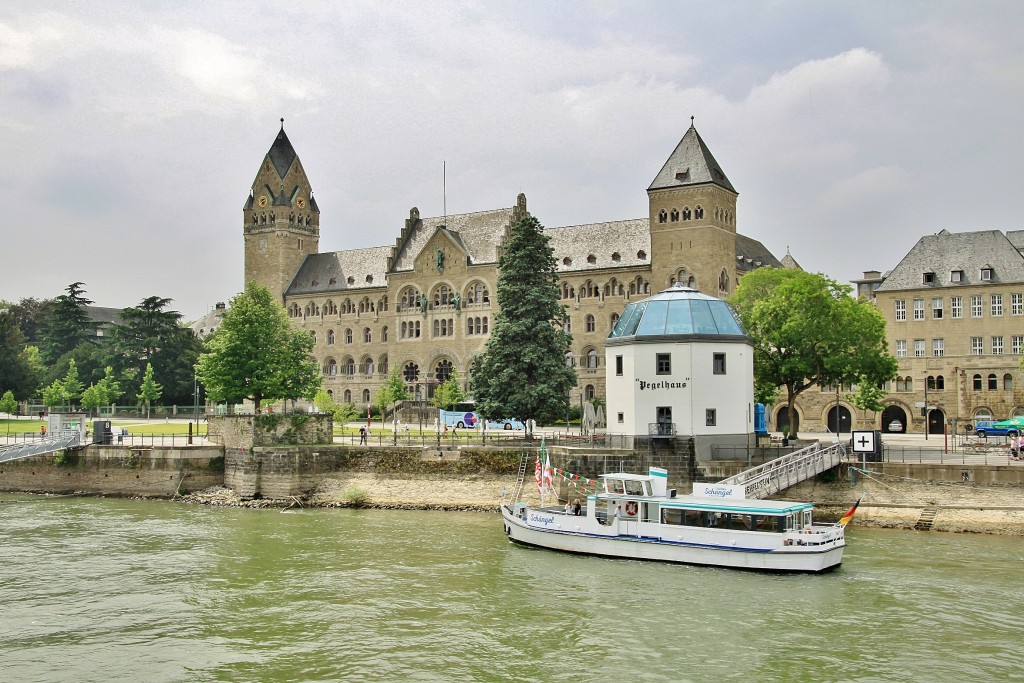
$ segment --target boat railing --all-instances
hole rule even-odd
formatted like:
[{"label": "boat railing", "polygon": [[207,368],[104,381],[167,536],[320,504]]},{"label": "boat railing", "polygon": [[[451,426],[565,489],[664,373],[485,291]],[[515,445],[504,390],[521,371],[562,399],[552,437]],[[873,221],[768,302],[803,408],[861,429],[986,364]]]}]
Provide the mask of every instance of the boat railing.
[{"label": "boat railing", "polygon": [[846,453],[846,446],[842,443],[823,445],[820,442],[757,466],[718,482],[724,485],[743,486],[746,498],[764,498],[799,483],[839,464]]}]

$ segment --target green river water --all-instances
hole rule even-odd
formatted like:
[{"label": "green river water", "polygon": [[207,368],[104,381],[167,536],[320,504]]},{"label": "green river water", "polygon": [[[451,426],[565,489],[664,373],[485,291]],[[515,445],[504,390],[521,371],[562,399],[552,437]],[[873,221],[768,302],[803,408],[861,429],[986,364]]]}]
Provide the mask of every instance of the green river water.
[{"label": "green river water", "polygon": [[612,681],[1024,681],[1024,542],[1020,538],[879,530],[849,526],[844,565],[832,574],[790,576],[580,557],[509,545],[498,514],[317,509],[292,512],[211,508],[164,502],[1,495],[0,508],[0,681]]}]

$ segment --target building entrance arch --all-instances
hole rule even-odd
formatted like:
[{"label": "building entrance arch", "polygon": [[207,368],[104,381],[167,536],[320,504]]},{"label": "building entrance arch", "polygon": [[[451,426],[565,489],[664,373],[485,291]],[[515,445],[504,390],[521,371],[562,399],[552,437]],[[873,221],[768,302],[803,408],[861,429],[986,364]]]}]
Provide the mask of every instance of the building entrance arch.
[{"label": "building entrance arch", "polygon": [[943,411],[938,408],[934,408],[929,411],[928,415],[927,424],[928,434],[938,434],[940,435],[944,433],[945,416]]},{"label": "building entrance arch", "polygon": [[[840,405],[837,409],[834,405],[829,411],[827,419],[828,429],[833,433],[850,432],[852,423],[850,411],[844,406]],[[838,416],[838,425],[837,422],[837,414]]]},{"label": "building entrance arch", "polygon": [[795,429],[789,429],[789,414],[787,406],[783,406],[776,412],[776,428],[781,432],[799,432],[800,417],[798,411],[794,412]]},{"label": "building entrance arch", "polygon": [[[897,405],[890,405],[883,410],[881,418],[881,431],[888,433],[903,433],[907,431],[909,425],[909,421],[905,410],[901,407]],[[899,429],[890,429],[890,426],[897,420],[901,425]]]}]

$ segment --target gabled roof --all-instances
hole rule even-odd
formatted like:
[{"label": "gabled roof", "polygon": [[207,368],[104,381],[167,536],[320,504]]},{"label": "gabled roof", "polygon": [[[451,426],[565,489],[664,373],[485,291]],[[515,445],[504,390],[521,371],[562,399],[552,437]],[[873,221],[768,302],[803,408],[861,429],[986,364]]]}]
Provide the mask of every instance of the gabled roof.
[{"label": "gabled roof", "polygon": [[285,293],[286,296],[335,292],[343,292],[383,287],[387,285],[387,258],[391,251],[391,247],[374,247],[361,249],[314,254],[308,255]]},{"label": "gabled roof", "polygon": [[648,191],[661,189],[683,187],[711,183],[718,185],[734,193],[736,191],[692,124],[649,187]]},{"label": "gabled roof", "polygon": [[[549,237],[549,245],[553,250],[558,272],[563,273],[621,267],[631,268],[641,265],[649,265],[651,256],[649,225],[648,219],[644,218],[546,229],[544,233]],[[594,256],[593,263],[588,260],[589,256]],[[618,254],[618,261],[613,257]]]},{"label": "gabled roof", "polygon": [[[997,230],[957,233],[943,230],[937,234],[922,237],[887,276],[876,291],[881,292],[914,289],[959,287],[1004,282],[1024,282],[1024,257],[1007,236]],[[981,281],[981,268],[992,268],[991,280]],[[955,271],[962,271],[962,276],[959,281],[951,282],[951,273]],[[933,282],[924,282],[924,273],[934,273]]]},{"label": "gabled roof", "polygon": [[784,266],[760,241],[737,233],[736,238],[736,264],[739,271],[746,272],[764,266],[775,268],[780,268]]},{"label": "gabled roof", "polygon": [[502,208],[493,210],[442,217],[423,218],[410,227],[411,232],[401,247],[392,266],[393,271],[411,271],[414,267],[414,261],[438,228],[444,228],[455,241],[463,246],[471,264],[492,263],[497,262],[497,247],[505,235],[513,214],[513,208]]}]

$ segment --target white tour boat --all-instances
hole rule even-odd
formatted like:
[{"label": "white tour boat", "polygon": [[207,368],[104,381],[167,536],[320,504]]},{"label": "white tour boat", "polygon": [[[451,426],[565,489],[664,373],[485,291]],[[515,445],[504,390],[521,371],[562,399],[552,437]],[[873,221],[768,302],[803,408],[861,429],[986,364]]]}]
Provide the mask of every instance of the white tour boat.
[{"label": "white tour boat", "polygon": [[677,496],[674,490],[667,490],[667,469],[651,467],[648,475],[617,473],[602,475],[604,491],[589,496],[577,515],[563,507],[529,507],[521,502],[501,504],[505,533],[513,542],[556,550],[609,557],[661,561],[771,571],[822,572],[839,566],[845,545],[844,528],[857,505],[838,523],[816,524],[812,521],[813,504],[744,498],[743,486],[695,483],[692,495]]}]

